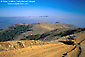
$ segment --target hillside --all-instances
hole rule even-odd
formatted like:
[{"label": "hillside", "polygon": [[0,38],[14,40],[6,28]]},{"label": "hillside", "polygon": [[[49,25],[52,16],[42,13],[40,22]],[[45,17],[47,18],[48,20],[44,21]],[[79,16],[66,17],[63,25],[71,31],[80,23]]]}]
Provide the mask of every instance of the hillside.
[{"label": "hillside", "polygon": [[[42,23],[34,23],[34,24],[25,24],[26,25],[19,23],[8,27],[8,28],[2,29],[0,30],[0,41],[9,41],[9,40],[20,40],[20,39],[24,39],[25,37],[29,35],[36,35],[36,34],[42,34],[46,32],[48,32],[52,30],[55,30],[55,29],[63,29],[64,30],[64,29],[71,29],[72,28],[64,25],[63,25],[63,23],[44,23],[43,21]],[[2,39],[2,38],[4,38]],[[76,26],[75,27],[76,27]],[[73,27],[72,27],[73,28]],[[9,34],[9,35],[8,35]]]},{"label": "hillside", "polygon": [[74,37],[79,34],[83,34],[81,33],[85,32],[85,28],[77,28],[75,29],[58,29],[47,32],[42,34],[40,37],[41,40],[46,41],[56,40],[64,38]]},{"label": "hillside", "polygon": [[[49,23],[41,22],[43,23],[38,23],[30,24],[32,27],[33,31],[28,31],[24,33],[23,32],[20,36],[16,37],[16,40],[18,40],[22,39],[29,35],[30,35],[43,34],[43,33],[51,31],[57,29],[61,29],[65,30],[69,29],[73,29],[73,27],[69,27],[62,24],[64,23]],[[25,37],[23,37],[24,35]],[[76,27],[76,26],[75,25],[75,27]]]},{"label": "hillside", "polygon": [[23,33],[24,32],[28,31],[32,31],[31,27],[33,27],[29,25],[25,26],[27,25],[16,24],[14,25],[7,27],[9,28],[4,29],[1,31],[0,32],[0,41],[7,41],[14,40],[14,36],[15,37]]},{"label": "hillside", "polygon": [[[57,43],[49,43],[38,41],[33,41],[35,40],[29,41],[25,41],[27,40],[21,41],[12,41],[4,42],[0,42],[0,47],[6,47],[6,51],[0,51],[0,57],[84,57],[85,53],[84,48],[85,44],[84,46],[85,38],[85,33],[81,33],[83,34],[80,34],[75,37],[76,43],[75,45],[71,44],[70,46],[69,44],[70,42],[66,44],[61,42]],[[15,49],[9,50],[8,47],[11,48],[12,46],[13,44],[13,46]],[[3,44],[6,44],[9,43],[8,46]],[[15,48],[16,47],[18,46],[19,48]],[[23,44],[18,44],[21,43]],[[34,46],[33,44],[34,42]],[[21,48],[19,47],[23,47]]]}]

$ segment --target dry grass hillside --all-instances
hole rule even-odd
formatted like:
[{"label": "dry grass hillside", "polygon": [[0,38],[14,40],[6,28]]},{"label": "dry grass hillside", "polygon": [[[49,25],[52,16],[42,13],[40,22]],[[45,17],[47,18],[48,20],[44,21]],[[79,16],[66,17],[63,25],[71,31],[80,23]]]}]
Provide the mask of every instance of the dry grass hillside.
[{"label": "dry grass hillside", "polygon": [[[43,22],[39,23],[29,24],[33,27],[30,29],[33,29],[33,31],[29,31],[25,32],[20,35],[16,37],[15,36],[16,40],[19,40],[25,38],[22,36],[34,35],[38,34],[42,34],[49,31],[57,29],[63,29],[63,31],[66,27],[66,29],[75,28],[77,26],[71,27],[69,27],[63,23],[48,23]],[[26,23],[26,25],[27,25],[27,24]]]},{"label": "dry grass hillside", "polygon": [[[68,29],[72,29],[77,27],[75,25],[71,25],[62,23],[58,22],[60,23],[50,23],[42,22],[40,23],[26,24],[19,23],[8,27],[9,28],[1,29],[0,32],[0,38],[1,40],[0,41],[4,41],[17,40],[25,39],[27,37],[25,36],[33,35],[40,34],[40,35],[46,32],[47,32],[57,29],[63,30]],[[7,39],[4,39],[5,37]],[[8,35],[9,33],[9,37]],[[2,37],[3,39],[1,39]]]},{"label": "dry grass hillside", "polygon": [[[50,43],[43,42],[38,40],[39,41],[29,40],[31,41],[26,40],[20,41],[12,41],[4,42],[0,42],[0,49],[3,49],[1,48],[2,46],[4,50],[5,48],[9,50],[4,51],[0,51],[0,57],[85,57],[85,46],[84,48],[85,44],[85,33],[83,33],[81,34],[76,36],[75,39],[76,42],[74,46],[73,44],[71,45],[65,44],[61,42],[57,43],[52,43],[48,42]],[[15,49],[11,50],[13,47]],[[10,47],[10,50],[9,49]]]}]

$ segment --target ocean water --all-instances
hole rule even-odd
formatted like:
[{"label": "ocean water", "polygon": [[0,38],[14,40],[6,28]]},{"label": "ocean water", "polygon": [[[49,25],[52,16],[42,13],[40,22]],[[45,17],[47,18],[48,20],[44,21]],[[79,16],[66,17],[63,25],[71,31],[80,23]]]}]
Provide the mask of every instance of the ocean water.
[{"label": "ocean water", "polygon": [[29,24],[41,22],[47,22],[51,23],[60,22],[64,23],[71,24],[75,25],[79,27],[85,27],[85,21],[84,23],[85,19],[76,19],[72,18],[74,19],[70,18],[65,18],[51,17],[35,17],[37,16],[32,17],[28,16],[30,17],[0,17],[0,29],[3,28],[5,28],[11,25],[13,25],[19,23],[25,24]]}]

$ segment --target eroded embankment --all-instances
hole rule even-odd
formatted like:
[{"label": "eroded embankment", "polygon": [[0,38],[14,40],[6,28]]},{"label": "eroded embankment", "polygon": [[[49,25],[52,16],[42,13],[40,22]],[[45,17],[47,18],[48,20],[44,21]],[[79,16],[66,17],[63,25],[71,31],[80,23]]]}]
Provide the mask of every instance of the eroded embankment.
[{"label": "eroded embankment", "polygon": [[[84,37],[85,34],[85,33],[80,35],[78,35],[80,36],[75,38],[77,43],[76,42],[76,46],[71,50],[65,53],[64,53],[62,57],[75,57],[73,56],[77,57],[81,57],[80,56],[82,52],[81,43],[85,41],[85,35]],[[82,36],[82,41],[81,39]],[[78,41],[77,42],[77,40],[78,40]],[[80,41],[79,42],[79,40],[80,40]],[[84,55],[84,54],[83,53],[83,55]]]},{"label": "eroded embankment", "polygon": [[10,41],[4,42],[0,42],[0,51],[2,51],[12,50],[16,49],[23,48],[35,45],[44,45],[49,43],[44,42],[37,40],[39,41],[31,40],[23,40],[21,41]]}]

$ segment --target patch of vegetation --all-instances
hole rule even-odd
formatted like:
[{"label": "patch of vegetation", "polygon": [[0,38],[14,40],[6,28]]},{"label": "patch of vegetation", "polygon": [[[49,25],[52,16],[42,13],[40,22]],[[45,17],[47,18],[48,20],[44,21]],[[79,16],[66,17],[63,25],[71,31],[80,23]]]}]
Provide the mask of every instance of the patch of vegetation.
[{"label": "patch of vegetation", "polygon": [[75,35],[77,32],[74,32]]},{"label": "patch of vegetation", "polygon": [[0,51],[5,51],[5,49],[0,49]]},{"label": "patch of vegetation", "polygon": [[52,39],[54,40],[58,40],[60,38],[54,38],[56,39]]},{"label": "patch of vegetation", "polygon": [[52,34],[52,32],[47,32],[43,33],[40,37],[41,38],[43,38]]},{"label": "patch of vegetation", "polygon": [[29,28],[33,27],[29,25],[28,26],[22,25],[16,25],[15,27],[13,26],[9,27],[9,30],[4,31],[6,32],[0,33],[0,42],[3,41],[7,41],[14,40],[14,37],[20,35],[20,34],[25,32],[28,31],[33,31],[33,30]]},{"label": "patch of vegetation", "polygon": [[39,25],[41,24],[39,23],[38,23]]},{"label": "patch of vegetation", "polygon": [[59,39],[58,37],[57,40]]},{"label": "patch of vegetation", "polygon": [[0,29],[1,32],[3,29]]},{"label": "patch of vegetation", "polygon": [[19,39],[22,40],[27,40],[25,39]]},{"label": "patch of vegetation", "polygon": [[[48,40],[51,40],[51,39],[55,40],[54,37],[59,36],[59,37],[62,37],[62,38],[68,35],[74,34],[74,33],[82,32],[82,31],[85,31],[85,28],[77,28],[77,29],[65,29],[64,27],[63,29],[56,29],[49,32],[44,33],[40,37],[41,39],[46,39],[49,38]],[[50,38],[52,38],[50,39]],[[49,37],[50,37],[50,38]]]},{"label": "patch of vegetation", "polygon": [[65,36],[62,36],[63,39]]},{"label": "patch of vegetation", "polygon": [[26,37],[26,39],[31,40],[39,40],[40,38],[40,34],[36,34],[38,35],[30,35]]},{"label": "patch of vegetation", "polygon": [[56,26],[58,26],[57,24]]},{"label": "patch of vegetation", "polygon": [[61,32],[61,36],[62,35],[66,32]]},{"label": "patch of vegetation", "polygon": [[47,38],[43,40],[48,40],[52,38]]}]

